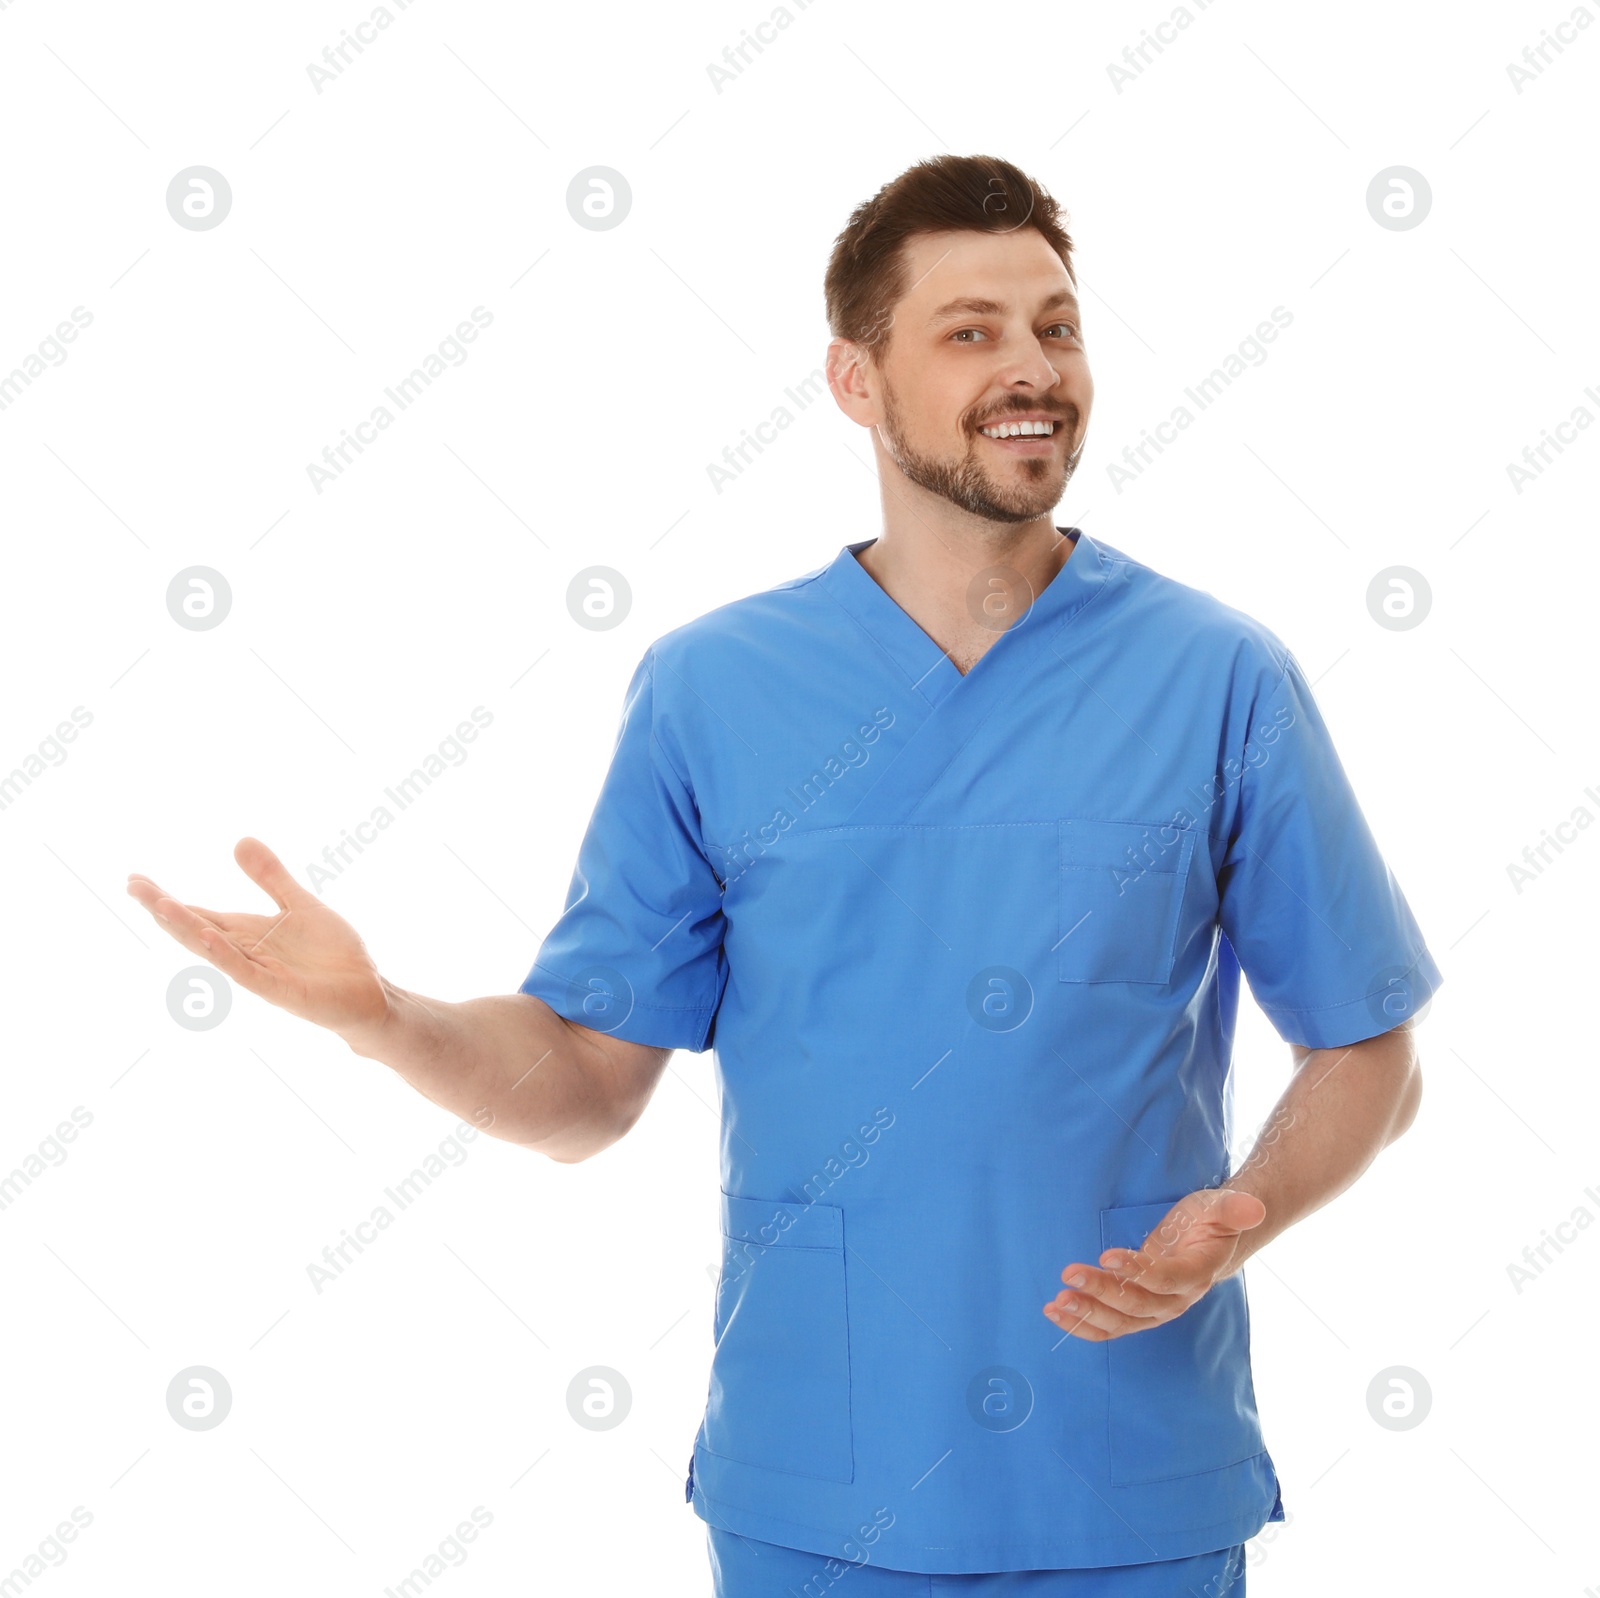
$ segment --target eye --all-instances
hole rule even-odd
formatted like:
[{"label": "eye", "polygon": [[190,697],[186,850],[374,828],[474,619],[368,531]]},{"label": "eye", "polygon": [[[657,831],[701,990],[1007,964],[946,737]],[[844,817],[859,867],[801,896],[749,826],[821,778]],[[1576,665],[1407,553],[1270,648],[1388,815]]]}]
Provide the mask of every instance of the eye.
[{"label": "eye", "polygon": [[[974,335],[988,340],[989,334],[982,329],[972,328],[957,329],[950,337],[954,341],[971,343],[975,340],[965,336]],[[1057,329],[1065,329],[1068,336],[1076,341],[1081,336],[1075,323],[1068,322],[1059,322],[1046,329],[1045,335],[1052,333]]]}]

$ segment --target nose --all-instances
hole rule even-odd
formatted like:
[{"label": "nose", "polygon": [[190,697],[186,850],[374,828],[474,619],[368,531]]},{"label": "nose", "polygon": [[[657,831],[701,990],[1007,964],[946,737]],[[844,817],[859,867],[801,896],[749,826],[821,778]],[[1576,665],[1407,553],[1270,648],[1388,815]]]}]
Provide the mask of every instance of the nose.
[{"label": "nose", "polygon": [[1027,340],[1018,346],[1015,353],[999,375],[1002,385],[1013,392],[1022,389],[1042,396],[1060,387],[1060,374],[1037,340]]}]

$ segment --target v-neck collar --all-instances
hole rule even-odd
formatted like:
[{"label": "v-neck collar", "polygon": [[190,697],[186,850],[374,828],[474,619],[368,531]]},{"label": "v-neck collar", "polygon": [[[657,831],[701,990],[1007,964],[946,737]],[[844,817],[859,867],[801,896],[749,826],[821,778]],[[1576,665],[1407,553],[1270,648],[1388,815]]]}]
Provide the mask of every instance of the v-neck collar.
[{"label": "v-neck collar", "polygon": [[1110,563],[1105,552],[1079,528],[1057,528],[1058,533],[1074,538],[1074,550],[1024,614],[996,639],[964,676],[934,640],[920,626],[857,560],[857,554],[878,540],[870,538],[846,545],[821,573],[821,581],[838,603],[851,614],[896,664],[922,696],[935,705],[954,689],[981,673],[992,655],[1022,647],[1012,642],[1014,633],[1030,639],[1052,633],[1087,602],[1105,579]]}]

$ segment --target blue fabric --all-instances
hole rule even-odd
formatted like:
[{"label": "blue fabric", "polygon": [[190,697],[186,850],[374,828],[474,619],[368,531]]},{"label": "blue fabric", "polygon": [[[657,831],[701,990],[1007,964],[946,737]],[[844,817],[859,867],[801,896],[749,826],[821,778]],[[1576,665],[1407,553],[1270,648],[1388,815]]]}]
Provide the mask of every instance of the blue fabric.
[{"label": "blue fabric", "polygon": [[571,1019],[635,1042],[714,1052],[721,1104],[721,1265],[709,1390],[686,1491],[701,1519],[747,1538],[825,1555],[892,1516],[892,1568],[928,1574],[1147,1564],[1234,1546],[1283,1513],[1251,1386],[1246,1283],[1236,1273],[1171,1323],[1096,1344],[1060,1332],[1041,1312],[1067,1264],[1138,1243],[1173,1202],[1230,1174],[1231,1057],[1241,973],[1283,1039],[1328,1048],[1381,1034],[1423,1005],[1442,980],[1404,897],[1377,849],[1296,659],[1267,627],[1080,532],[1062,569],[964,677],[844,547],[825,567],[715,610],[655,640],[640,662],[566,905],[522,987]]},{"label": "blue fabric", "polygon": [[878,1565],[872,1547],[857,1543],[831,1557],[745,1538],[708,1526],[707,1537],[715,1598],[822,1598],[848,1577],[839,1598],[1246,1598],[1246,1558],[1242,1544],[1171,1561],[1081,1569],[1045,1569],[976,1574],[919,1574]]}]

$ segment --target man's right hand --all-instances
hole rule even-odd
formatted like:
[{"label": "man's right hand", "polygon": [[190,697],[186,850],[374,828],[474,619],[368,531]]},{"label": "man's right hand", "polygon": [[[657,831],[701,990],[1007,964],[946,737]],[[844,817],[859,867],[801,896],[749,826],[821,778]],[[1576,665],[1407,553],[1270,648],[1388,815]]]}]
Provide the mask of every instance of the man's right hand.
[{"label": "man's right hand", "polygon": [[245,837],[234,848],[235,861],[278,905],[277,915],[220,912],[176,901],[147,876],[130,873],[127,889],[182,946],[212,963],[231,981],[295,1015],[342,1034],[371,1033],[387,1019],[390,999],[385,985],[356,930],[309,891],[298,884],[275,854],[257,839]]},{"label": "man's right hand", "polygon": [[569,1164],[586,1158],[619,1140],[640,1116],[665,1068],[671,1049],[618,1039],[567,1020],[539,998],[521,991],[455,1002],[426,999],[383,980],[353,927],[295,881],[276,855],[257,839],[245,837],[234,848],[235,861],[280,907],[275,915],[225,913],[182,903],[165,894],[149,877],[130,873],[127,891],[158,918],[178,944],[211,963],[236,984],[295,1015],[336,1032],[357,1055],[385,1062],[431,1101],[498,1137]]}]

